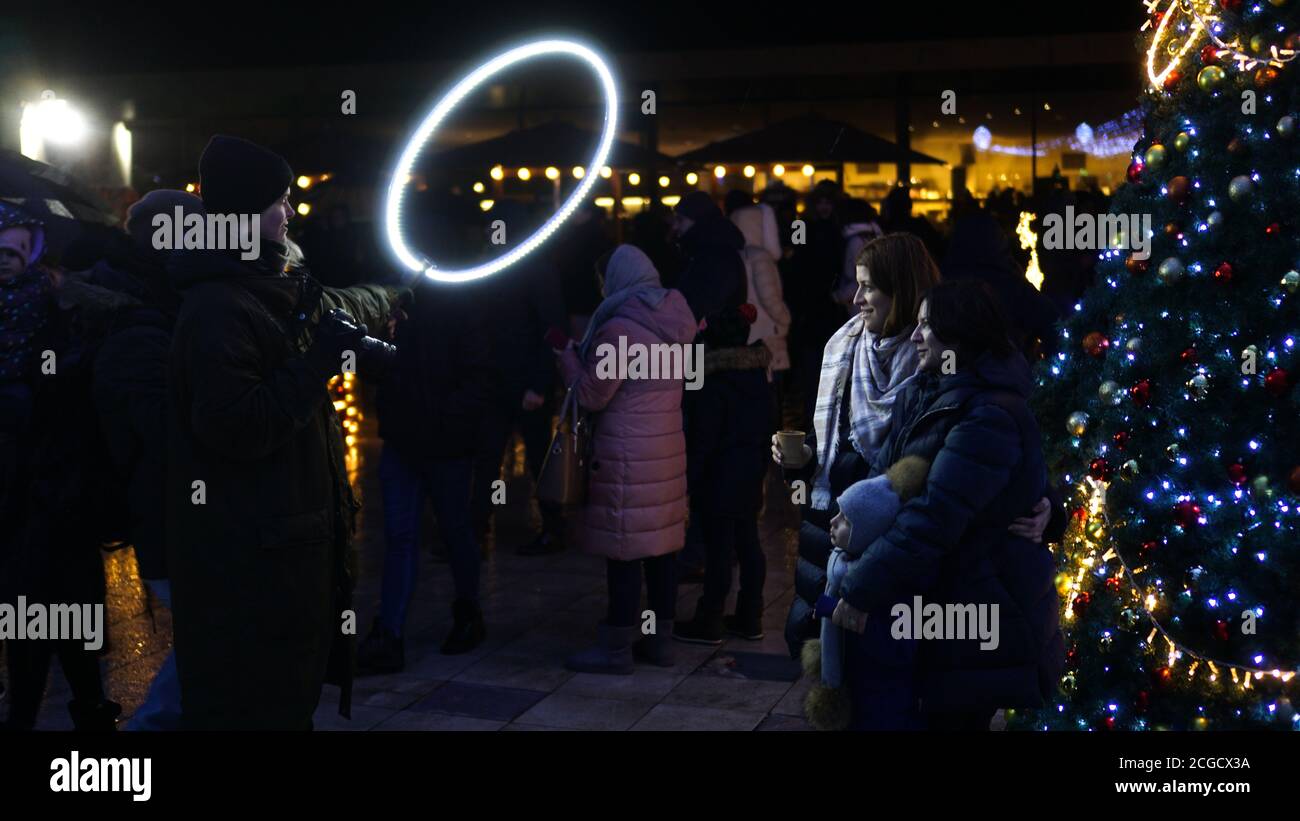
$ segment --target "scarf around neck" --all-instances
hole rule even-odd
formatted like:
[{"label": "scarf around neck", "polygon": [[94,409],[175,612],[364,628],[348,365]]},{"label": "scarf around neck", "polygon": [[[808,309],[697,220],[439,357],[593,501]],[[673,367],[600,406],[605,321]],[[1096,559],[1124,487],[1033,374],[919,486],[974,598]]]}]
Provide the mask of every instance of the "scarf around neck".
[{"label": "scarf around neck", "polygon": [[830,485],[830,470],[836,459],[843,433],[838,426],[846,381],[848,382],[849,414],[848,438],[854,449],[867,463],[871,462],[889,429],[893,405],[901,391],[915,376],[919,362],[914,344],[910,340],[912,328],[908,327],[892,337],[879,337],[866,330],[863,318],[859,315],[852,318],[831,337],[825,348],[814,415],[814,430],[818,447],[818,463],[813,483],[812,508],[828,511],[833,494]]}]

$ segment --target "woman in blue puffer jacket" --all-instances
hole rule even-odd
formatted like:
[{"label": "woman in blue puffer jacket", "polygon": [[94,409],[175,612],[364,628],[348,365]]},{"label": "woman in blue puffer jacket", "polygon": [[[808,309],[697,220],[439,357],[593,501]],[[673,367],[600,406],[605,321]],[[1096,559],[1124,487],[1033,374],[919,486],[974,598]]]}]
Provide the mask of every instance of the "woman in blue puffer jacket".
[{"label": "woman in blue puffer jacket", "polygon": [[[1064,662],[1052,557],[1043,544],[1012,531],[1008,526],[1043,497],[1048,486],[1039,429],[1026,403],[1031,383],[1029,367],[1007,338],[1007,326],[994,295],[982,282],[952,281],[935,286],[921,303],[913,336],[920,357],[919,376],[897,401],[890,431],[873,461],[872,476],[906,456],[919,456],[932,464],[924,493],[905,504],[889,530],[870,545],[845,576],[833,622],[861,635],[846,642],[845,676],[853,706],[853,727],[898,726],[900,705],[915,712],[904,725],[940,729],[985,729],[998,707],[1039,707],[1054,691]],[[924,605],[975,605],[996,616],[996,640],[906,637],[894,628],[900,615],[915,606],[918,595]]]}]

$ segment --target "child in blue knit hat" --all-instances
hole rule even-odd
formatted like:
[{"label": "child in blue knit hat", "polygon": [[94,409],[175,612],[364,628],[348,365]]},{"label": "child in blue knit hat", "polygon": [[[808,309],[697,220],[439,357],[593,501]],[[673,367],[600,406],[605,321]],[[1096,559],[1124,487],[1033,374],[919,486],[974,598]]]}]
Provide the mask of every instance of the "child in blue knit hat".
[{"label": "child in blue knit hat", "polygon": [[930,466],[928,461],[916,456],[906,456],[882,474],[853,484],[838,497],[839,511],[831,522],[831,540],[835,547],[828,561],[826,588],[816,611],[822,618],[820,643],[808,641],[804,648],[804,666],[808,674],[821,680],[809,690],[804,709],[810,722],[819,729],[842,729],[848,725],[850,711],[847,694],[843,686],[844,630],[832,623],[831,615],[840,598],[840,586],[852,564],[879,538],[885,534],[906,502],[924,491]]}]

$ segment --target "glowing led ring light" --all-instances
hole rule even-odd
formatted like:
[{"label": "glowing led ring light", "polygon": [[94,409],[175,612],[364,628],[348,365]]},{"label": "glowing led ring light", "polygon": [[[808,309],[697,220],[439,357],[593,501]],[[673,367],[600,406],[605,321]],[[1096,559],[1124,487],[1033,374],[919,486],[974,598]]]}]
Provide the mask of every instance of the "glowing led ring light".
[{"label": "glowing led ring light", "polygon": [[524,45],[501,54],[478,68],[459,82],[435,105],[412,135],[399,158],[389,185],[385,211],[387,238],[394,253],[403,265],[432,279],[445,282],[463,282],[490,276],[517,262],[542,244],[577,208],[588,195],[599,178],[596,174],[587,174],[559,210],[531,236],[505,254],[485,264],[461,270],[446,270],[412,252],[402,237],[400,210],[406,186],[416,159],[439,125],[461,100],[487,79],[516,63],[539,56],[570,55],[586,61],[597,75],[603,88],[606,102],[605,124],[598,146],[587,168],[601,168],[606,164],[616,131],[617,95],[614,78],[604,61],[592,50],[578,43],[560,40],[545,40]]}]

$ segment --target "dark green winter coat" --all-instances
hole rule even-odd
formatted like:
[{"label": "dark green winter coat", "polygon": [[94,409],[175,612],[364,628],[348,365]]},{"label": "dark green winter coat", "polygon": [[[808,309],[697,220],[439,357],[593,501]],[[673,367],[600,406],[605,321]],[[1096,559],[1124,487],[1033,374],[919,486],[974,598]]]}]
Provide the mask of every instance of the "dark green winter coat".
[{"label": "dark green winter coat", "polygon": [[185,293],[170,352],[167,560],[172,585],[175,641],[185,727],[203,729],[309,729],[324,681],[342,685],[341,714],[348,715],[352,640],[342,632],[343,611],[349,608],[352,577],[351,539],[357,504],[347,479],[342,431],[323,381],[303,360],[317,317],[336,306],[373,329],[381,329],[390,311],[391,290],[374,285],[325,291],[300,304],[311,278],[285,275],[275,246],[251,264],[229,254],[197,252],[178,257],[170,267],[175,286]]}]

